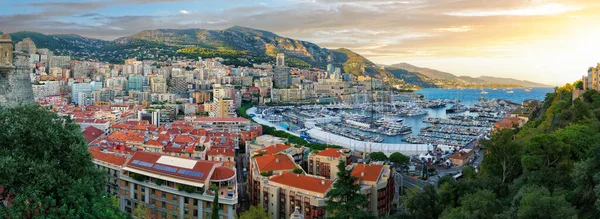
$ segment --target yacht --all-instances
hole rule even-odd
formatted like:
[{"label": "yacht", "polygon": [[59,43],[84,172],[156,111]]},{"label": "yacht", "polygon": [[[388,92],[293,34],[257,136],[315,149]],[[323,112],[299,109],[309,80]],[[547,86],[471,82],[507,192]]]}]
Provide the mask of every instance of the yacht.
[{"label": "yacht", "polygon": [[480,93],[480,94],[484,95],[489,93],[483,89],[482,89]]},{"label": "yacht", "polygon": [[527,88],[523,91],[527,92],[531,92],[532,90],[532,88]]},{"label": "yacht", "polygon": [[513,90],[509,90],[505,93],[509,94],[513,94],[515,92]]}]

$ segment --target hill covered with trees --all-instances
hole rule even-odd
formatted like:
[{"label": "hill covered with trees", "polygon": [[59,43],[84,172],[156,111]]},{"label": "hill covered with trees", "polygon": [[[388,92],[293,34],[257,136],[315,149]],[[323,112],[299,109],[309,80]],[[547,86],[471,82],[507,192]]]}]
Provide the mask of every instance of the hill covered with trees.
[{"label": "hill covered with trees", "polygon": [[575,85],[567,84],[546,96],[543,110],[520,130],[504,130],[493,135],[491,139],[482,143],[488,150],[477,174],[464,175],[462,179],[456,180],[449,176],[442,177],[437,186],[429,186],[421,190],[411,190],[403,199],[403,206],[406,211],[393,217],[402,218],[600,218],[600,142],[600,94],[594,90],[586,91],[580,98],[572,100],[571,92]]}]

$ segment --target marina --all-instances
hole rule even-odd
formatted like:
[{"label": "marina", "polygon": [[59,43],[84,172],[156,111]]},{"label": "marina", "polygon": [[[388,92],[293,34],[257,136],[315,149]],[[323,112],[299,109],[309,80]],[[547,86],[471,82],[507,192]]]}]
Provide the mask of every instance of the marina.
[{"label": "marina", "polygon": [[[256,110],[256,115],[272,123],[278,128],[295,134],[309,140],[313,139],[330,144],[332,139],[319,139],[308,133],[322,133],[318,136],[337,136],[349,139],[358,144],[366,144],[401,145],[443,145],[455,147],[462,147],[477,139],[485,138],[491,134],[494,124],[498,122],[521,106],[517,98],[524,98],[520,95],[530,96],[538,93],[541,88],[535,88],[530,92],[520,89],[513,89],[518,94],[507,96],[513,98],[501,99],[488,99],[503,92],[506,96],[506,90],[499,89],[495,90],[471,89],[460,90],[453,94],[441,89],[448,99],[415,98],[396,101],[367,103],[341,103],[319,104],[296,106],[259,106]],[[449,99],[457,96],[462,99]],[[480,94],[485,90],[488,94]],[[537,99],[544,98],[540,95]]]}]

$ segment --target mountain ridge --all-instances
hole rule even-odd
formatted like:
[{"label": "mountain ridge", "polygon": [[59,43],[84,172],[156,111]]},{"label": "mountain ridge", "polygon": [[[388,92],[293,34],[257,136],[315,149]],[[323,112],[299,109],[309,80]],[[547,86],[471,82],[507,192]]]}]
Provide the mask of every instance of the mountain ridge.
[{"label": "mountain ridge", "polygon": [[[225,64],[248,66],[253,63],[272,62],[277,53],[286,53],[286,62],[289,66],[306,68],[315,67],[323,69],[329,64],[342,68],[343,72],[358,76],[369,76],[399,83],[405,82],[422,87],[437,87],[440,82],[450,81],[454,83],[481,84],[488,84],[491,77],[481,79],[463,76],[458,76],[438,70],[418,67],[407,63],[400,63],[388,66],[379,66],[368,59],[353,51],[345,48],[331,49],[321,47],[314,43],[281,36],[268,31],[239,26],[233,26],[222,30],[212,30],[196,28],[188,29],[162,29],[146,30],[110,41],[85,37],[74,34],[58,34],[48,35],[36,32],[22,31],[11,34],[15,43],[29,36],[39,48],[48,48],[60,55],[69,55],[76,58],[96,60],[113,63],[121,63],[126,59],[136,57],[140,59],[158,59],[175,56],[185,56],[189,58],[203,58],[222,57],[226,59]],[[501,81],[524,84],[523,81],[507,78],[495,78]]]}]

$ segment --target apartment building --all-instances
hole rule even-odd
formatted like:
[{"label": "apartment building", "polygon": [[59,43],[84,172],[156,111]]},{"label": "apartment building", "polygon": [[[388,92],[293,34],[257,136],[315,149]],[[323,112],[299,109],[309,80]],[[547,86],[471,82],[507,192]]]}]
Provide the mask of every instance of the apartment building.
[{"label": "apartment building", "polygon": [[105,191],[110,195],[118,195],[119,191],[120,175],[121,169],[128,157],[132,156],[124,153],[104,151],[98,148],[89,148],[88,151],[92,154],[93,162],[97,168],[106,171],[108,177],[107,179]]},{"label": "apartment building", "polygon": [[349,154],[344,153],[342,149],[332,148],[328,148],[321,151],[315,152],[317,153],[311,152],[308,156],[308,173],[311,174],[324,177],[327,179],[331,179],[333,180],[337,178],[337,174],[338,170],[337,166],[342,159],[347,164],[349,164]]},{"label": "apartment building", "polygon": [[[138,151],[123,166],[120,177],[119,192],[121,210],[130,213],[140,204],[146,205],[146,218],[208,218],[214,213],[218,213],[220,218],[231,219],[235,218],[235,211],[238,200],[236,174],[235,170],[224,166],[222,162],[186,159],[153,153]],[[215,193],[211,188],[216,188],[219,201],[219,212],[211,212]]]},{"label": "apartment building", "polygon": [[282,172],[290,172],[297,168],[301,168],[296,164],[295,164],[292,157],[288,155],[282,154],[277,155],[269,155],[255,156],[250,158],[249,167],[248,178],[249,184],[248,189],[251,204],[256,205],[260,204],[261,196],[260,192],[261,188],[261,184],[270,176]]},{"label": "apartment building", "polygon": [[260,187],[260,201],[270,218],[279,218],[284,219],[289,218],[297,207],[299,211],[306,218],[315,219],[326,218],[325,201],[325,195],[332,187],[333,181],[314,176],[284,172],[280,172],[279,174],[269,177],[268,180],[263,181]]},{"label": "apartment building", "polygon": [[351,175],[358,178],[361,184],[361,193],[366,195],[369,202],[367,209],[370,212],[375,216],[388,215],[391,209],[391,204],[393,201],[395,191],[394,178],[394,171],[389,165],[377,164],[356,164],[351,166],[352,170]]}]

